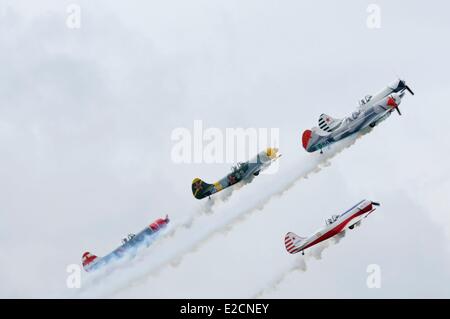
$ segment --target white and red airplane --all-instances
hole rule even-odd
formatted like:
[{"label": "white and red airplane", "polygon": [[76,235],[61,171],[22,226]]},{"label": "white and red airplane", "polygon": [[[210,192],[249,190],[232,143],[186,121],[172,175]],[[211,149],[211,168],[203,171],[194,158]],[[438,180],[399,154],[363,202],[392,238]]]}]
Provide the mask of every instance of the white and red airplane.
[{"label": "white and red airplane", "polygon": [[330,218],[326,220],[326,226],[318,231],[310,237],[301,237],[291,232],[287,233],[285,237],[285,246],[287,251],[292,254],[300,252],[304,255],[304,250],[330,238],[344,231],[348,228],[353,229],[355,225],[359,225],[362,219],[366,217],[375,210],[374,206],[379,206],[379,203],[366,200],[363,200],[340,215],[334,215]]}]

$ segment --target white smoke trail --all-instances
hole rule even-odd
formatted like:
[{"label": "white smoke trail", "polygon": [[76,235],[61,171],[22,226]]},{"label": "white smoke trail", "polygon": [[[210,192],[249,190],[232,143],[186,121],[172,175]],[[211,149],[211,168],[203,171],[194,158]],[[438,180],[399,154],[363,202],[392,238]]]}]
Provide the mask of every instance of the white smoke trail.
[{"label": "white smoke trail", "polygon": [[288,269],[284,271],[274,279],[270,281],[266,288],[262,289],[250,298],[253,299],[261,298],[265,294],[270,293],[276,291],[280,284],[292,273],[298,271],[303,272],[307,272],[307,265],[305,256],[297,256],[292,264]]},{"label": "white smoke trail", "polygon": [[182,229],[190,229],[197,219],[206,214],[212,214],[216,208],[229,200],[235,191],[252,182],[254,178],[250,178],[252,179],[242,181],[238,183],[231,187],[225,189],[219,193],[215,194],[215,196],[209,199],[204,201],[200,207],[193,212],[184,222],[180,223],[173,227],[166,234],[161,240],[166,240],[173,237]]},{"label": "white smoke trail", "polygon": [[307,261],[312,257],[318,260],[322,260],[322,252],[326,249],[332,244],[337,245],[341,239],[345,237],[345,231],[338,234],[334,237],[330,239],[320,243],[312,247],[308,250],[304,256],[300,256],[296,257],[290,266],[279,274],[272,280],[262,289],[250,298],[256,299],[257,298],[261,298],[266,294],[275,292],[284,281],[292,274],[299,271],[302,272],[307,272]]},{"label": "white smoke trail", "polygon": [[[330,160],[339,153],[353,145],[364,133],[353,136],[331,146],[328,151],[323,154],[315,154],[315,160],[306,163],[298,173],[290,177],[288,181],[248,208],[234,213],[227,213],[223,222],[216,223],[215,228],[208,223],[208,227],[190,236],[189,240],[179,240],[172,250],[164,249],[160,248],[169,242],[169,239],[174,239],[182,229],[187,230],[191,228],[194,222],[199,219],[200,215],[208,211],[203,207],[187,220],[183,223],[179,224],[151,247],[151,251],[158,250],[158,254],[160,258],[155,266],[148,266],[147,262],[143,259],[151,253],[144,253],[134,260],[123,267],[129,269],[141,263],[141,269],[137,270],[132,274],[128,273],[126,277],[121,273],[122,280],[118,279],[119,275],[115,274],[114,279],[115,283],[105,286],[105,289],[100,290],[100,294],[114,294],[120,291],[126,287],[133,286],[143,281],[150,276],[155,276],[159,274],[161,270],[170,265],[175,268],[179,266],[185,256],[196,251],[215,236],[229,232],[233,228],[244,221],[252,215],[260,211],[275,198],[281,197],[297,183],[301,180],[306,179],[312,174],[320,172],[323,168],[331,165]],[[216,208],[222,202],[219,196],[219,200],[215,200],[212,204],[207,203],[204,205],[211,205]],[[225,201],[230,198],[230,193],[224,196]],[[86,288],[81,291],[86,293],[90,288]],[[162,253],[170,255],[164,257]]]}]

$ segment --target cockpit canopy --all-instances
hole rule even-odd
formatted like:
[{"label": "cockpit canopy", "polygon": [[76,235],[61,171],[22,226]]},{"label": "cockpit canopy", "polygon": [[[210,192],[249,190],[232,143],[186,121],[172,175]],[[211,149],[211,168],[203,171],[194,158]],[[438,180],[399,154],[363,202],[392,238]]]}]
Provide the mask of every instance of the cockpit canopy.
[{"label": "cockpit canopy", "polygon": [[359,105],[360,107],[366,104],[372,99],[372,95],[366,95],[364,98],[359,101]]},{"label": "cockpit canopy", "polygon": [[348,124],[353,121],[359,118],[360,115],[362,114],[360,110],[356,110],[358,111],[354,111],[350,116],[346,117],[343,121],[344,124]]},{"label": "cockpit canopy", "polygon": [[135,234],[128,234],[127,237],[123,238],[122,240],[122,244],[125,244],[131,240],[135,237]]},{"label": "cockpit canopy", "polygon": [[331,217],[326,220],[326,225],[330,225],[337,221],[337,220],[339,217],[339,215],[332,215]]},{"label": "cockpit canopy", "polygon": [[248,166],[248,164],[246,163],[238,162],[237,164],[232,166],[232,172],[234,173],[240,171],[245,171]]},{"label": "cockpit canopy", "polygon": [[231,169],[233,173],[239,170],[240,166],[243,164],[239,162],[239,163],[236,164],[231,167]]},{"label": "cockpit canopy", "polygon": [[352,113],[351,118],[352,120],[356,120],[359,116],[361,113],[361,111],[356,111]]}]

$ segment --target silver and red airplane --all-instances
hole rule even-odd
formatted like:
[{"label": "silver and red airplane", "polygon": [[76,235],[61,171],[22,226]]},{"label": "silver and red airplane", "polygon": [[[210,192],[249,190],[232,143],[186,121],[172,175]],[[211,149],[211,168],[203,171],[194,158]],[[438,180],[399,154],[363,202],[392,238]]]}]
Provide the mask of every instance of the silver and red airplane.
[{"label": "silver and red airplane", "polygon": [[142,246],[149,246],[157,233],[169,223],[168,215],[164,218],[159,218],[137,234],[129,234],[126,238],[122,239],[122,245],[110,253],[103,257],[99,257],[88,252],[85,252],[82,256],[82,263],[84,270],[88,272],[99,269],[114,260],[119,260],[126,256],[134,256],[138,248]]},{"label": "silver and red airplane", "polygon": [[314,152],[318,150],[322,153],[324,148],[338,141],[363,130],[372,128],[382,121],[389,117],[395,109],[400,116],[399,106],[406,91],[413,95],[413,91],[406,85],[405,81],[400,79],[393,82],[384,89],[374,95],[366,95],[365,98],[360,100],[358,109],[349,116],[343,119],[336,119],[326,114],[321,114],[318,121],[319,127],[315,127],[310,130],[305,130],[302,135],[302,144],[306,151],[310,152]]},{"label": "silver and red airplane", "polygon": [[349,229],[353,229],[355,226],[360,224],[362,219],[366,217],[375,210],[375,206],[379,206],[379,203],[366,200],[363,200],[345,212],[339,215],[334,215],[330,218],[326,220],[326,226],[319,230],[309,237],[301,237],[292,232],[287,233],[285,237],[285,245],[286,249],[290,254],[294,254],[300,252],[304,255],[304,250],[330,238],[333,237],[349,228]]}]

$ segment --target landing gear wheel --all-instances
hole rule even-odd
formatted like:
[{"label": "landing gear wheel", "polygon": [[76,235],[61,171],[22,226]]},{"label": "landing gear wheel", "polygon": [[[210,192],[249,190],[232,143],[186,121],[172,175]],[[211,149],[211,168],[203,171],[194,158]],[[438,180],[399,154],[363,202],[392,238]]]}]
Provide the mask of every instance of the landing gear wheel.
[{"label": "landing gear wheel", "polygon": [[354,229],[354,225],[352,225],[348,227],[350,228],[348,229],[352,229],[350,230]]},{"label": "landing gear wheel", "polygon": [[371,123],[369,126],[372,128],[374,128],[376,125],[376,123]]}]

